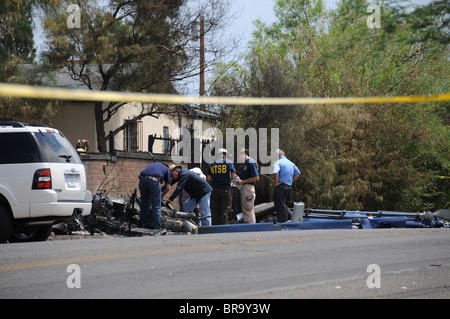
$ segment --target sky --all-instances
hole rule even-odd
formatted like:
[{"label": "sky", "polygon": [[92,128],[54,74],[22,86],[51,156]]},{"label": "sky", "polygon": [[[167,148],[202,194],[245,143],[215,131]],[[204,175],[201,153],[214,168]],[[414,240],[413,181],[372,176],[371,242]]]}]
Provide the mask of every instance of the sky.
[{"label": "sky", "polygon": [[[234,7],[230,10],[237,11],[241,11],[234,23],[230,27],[230,31],[235,33],[242,34],[242,39],[246,42],[251,39],[253,28],[254,30],[253,22],[258,18],[265,23],[270,24],[275,21],[275,17],[273,9],[276,0],[234,0]],[[325,2],[326,9],[334,9],[339,1],[337,0],[324,0]],[[428,3],[432,0],[408,0],[412,4],[422,5]],[[402,3],[407,3],[408,1],[398,1]],[[376,2],[374,1],[369,1],[370,2]]]}]

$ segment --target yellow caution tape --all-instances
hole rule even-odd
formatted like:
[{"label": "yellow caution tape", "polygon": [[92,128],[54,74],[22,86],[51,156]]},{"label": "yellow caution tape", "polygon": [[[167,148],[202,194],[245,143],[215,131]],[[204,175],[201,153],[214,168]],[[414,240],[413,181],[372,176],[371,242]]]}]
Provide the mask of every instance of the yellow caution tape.
[{"label": "yellow caution tape", "polygon": [[157,94],[133,93],[105,91],[79,90],[32,86],[25,85],[7,84],[0,84],[0,96],[7,97],[14,97],[44,99],[69,100],[76,101],[129,102],[157,103],[162,104],[210,104],[233,105],[287,105],[310,104],[356,104],[365,103],[369,104],[374,103],[410,103],[440,101],[445,101],[450,100],[450,93],[435,95],[384,97],[366,97],[314,98],[269,98],[247,97],[222,97],[208,96],[192,97],[179,95]]}]

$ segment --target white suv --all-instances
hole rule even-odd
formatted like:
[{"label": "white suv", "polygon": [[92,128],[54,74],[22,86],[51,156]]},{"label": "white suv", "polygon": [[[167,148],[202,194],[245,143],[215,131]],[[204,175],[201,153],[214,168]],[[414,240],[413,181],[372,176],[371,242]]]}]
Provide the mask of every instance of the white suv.
[{"label": "white suv", "polygon": [[18,122],[0,122],[0,242],[29,241],[46,241],[51,232],[53,224],[69,220],[76,214],[88,215],[91,210],[92,194],[86,190],[86,178],[85,169],[76,151],[60,131],[41,125],[30,125]]}]

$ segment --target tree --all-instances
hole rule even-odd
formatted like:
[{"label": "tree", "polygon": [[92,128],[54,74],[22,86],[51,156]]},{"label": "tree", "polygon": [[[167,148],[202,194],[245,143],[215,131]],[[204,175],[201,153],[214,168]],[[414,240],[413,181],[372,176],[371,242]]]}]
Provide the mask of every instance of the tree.
[{"label": "tree", "polygon": [[[199,3],[198,7],[189,6],[187,1],[179,0],[119,0],[97,1],[78,0],[77,14],[80,19],[79,27],[68,27],[67,21],[68,17],[66,9],[74,1],[68,0],[53,1],[46,11],[47,16],[44,24],[49,40],[45,54],[49,62],[57,66],[67,68],[72,79],[81,82],[91,90],[113,90],[149,93],[177,93],[174,82],[199,74],[195,51],[190,50],[193,39],[191,30],[196,20],[203,16],[207,22],[207,34],[212,33],[219,28],[226,15],[226,0],[209,0]],[[125,103],[95,102],[95,113],[98,148],[99,152],[106,152],[106,144],[109,137],[105,131],[105,124]],[[135,121],[145,116],[156,116],[160,114],[174,114],[182,111],[181,106],[154,105],[142,105],[140,114],[130,121]],[[114,130],[115,134],[126,127],[122,126]]]},{"label": "tree", "polygon": [[[32,85],[40,83],[41,75],[37,73],[44,72],[34,64],[35,54],[36,50],[34,46],[32,20],[32,13],[35,7],[36,0],[5,0],[0,7],[0,82],[28,84]],[[0,98],[0,120],[9,120],[18,119],[28,122],[49,122],[52,116],[57,112],[59,103],[51,101],[41,100],[24,99],[12,97]],[[34,68],[28,67],[33,64]]]},{"label": "tree", "polygon": [[[299,181],[294,185],[293,195],[297,200],[302,199],[311,207],[332,207],[338,209],[367,209],[412,210],[445,208],[449,206],[450,136],[448,103],[309,106],[247,108],[237,107],[227,110],[230,120],[244,127],[279,127],[281,147],[303,172]],[[442,42],[443,31],[440,24],[427,25],[426,31],[416,27],[409,19],[399,20],[399,12],[394,8],[380,3],[382,18],[382,29],[370,29],[367,25],[367,0],[340,0],[336,9],[329,12],[321,9],[321,1],[278,0],[275,6],[278,21],[271,25],[257,21],[253,40],[244,65],[221,68],[230,72],[221,73],[215,87],[217,91],[256,96],[310,96],[314,97],[424,95],[446,92],[450,83],[450,63],[448,48]],[[434,18],[440,22],[442,15]]]},{"label": "tree", "polygon": [[[6,60],[14,58],[20,59],[25,63],[29,63],[33,62],[35,53],[33,37],[32,20],[31,10],[32,12],[32,1],[28,0],[7,0],[0,8],[0,60],[4,66]],[[6,78],[5,73],[1,73],[3,82]]]},{"label": "tree", "polygon": [[[405,10],[401,4],[396,4],[396,0],[391,0],[388,2],[397,8],[394,22],[401,23],[405,21],[410,24],[414,30],[421,30],[418,34],[419,40],[422,41],[432,40],[444,45],[448,45],[450,42],[450,35],[448,31],[450,20],[450,8],[447,0],[434,0],[425,5],[413,7],[412,12]],[[388,32],[395,32],[395,25],[391,24],[384,26]],[[407,39],[412,43],[418,39],[415,38],[413,39]]]}]

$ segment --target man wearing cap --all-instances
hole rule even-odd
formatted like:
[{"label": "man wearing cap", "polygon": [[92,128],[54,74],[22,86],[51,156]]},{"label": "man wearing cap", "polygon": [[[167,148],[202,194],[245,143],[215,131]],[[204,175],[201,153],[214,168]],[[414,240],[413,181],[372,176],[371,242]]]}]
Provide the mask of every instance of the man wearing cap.
[{"label": "man wearing cap", "polygon": [[178,184],[168,201],[173,201],[181,192],[184,189],[189,194],[189,198],[184,204],[184,211],[189,212],[193,211],[195,207],[198,207],[201,219],[199,224],[202,226],[211,226],[210,198],[212,189],[206,180],[202,179],[198,174],[185,168],[178,166],[171,170],[172,185],[178,182]]},{"label": "man wearing cap", "polygon": [[220,158],[214,161],[209,165],[207,173],[207,180],[213,187],[211,198],[211,203],[212,221],[213,225],[220,225],[227,224],[229,212],[232,204],[231,185],[231,180],[235,178],[236,176],[234,165],[227,157],[227,149],[219,149]]},{"label": "man wearing cap", "polygon": [[257,167],[257,162],[253,158],[249,157],[248,151],[242,148],[238,153],[238,162],[244,162],[244,165],[242,171],[239,175],[239,179],[237,179],[237,184],[242,185],[240,192],[241,202],[241,206],[243,217],[244,223],[256,223],[256,219],[254,211],[254,205],[256,197],[255,188],[256,182],[259,181],[259,175]]},{"label": "man wearing cap", "polygon": [[[141,197],[140,212],[140,219],[139,226],[143,228],[149,228],[149,216],[151,218],[154,229],[161,229],[161,199],[170,189],[171,178],[170,177],[170,171],[167,165],[155,162],[147,166],[139,175],[139,188]],[[161,189],[161,183],[164,182],[164,185]],[[150,202],[151,204],[151,217],[150,214]]]},{"label": "man wearing cap", "polygon": [[274,204],[278,221],[279,222],[285,222],[289,219],[290,213],[288,206],[288,202],[291,190],[292,190],[292,185],[298,178],[301,173],[295,164],[289,160],[285,156],[284,151],[277,149],[275,152],[275,154],[278,158],[274,165],[274,171],[273,169],[275,185],[274,192]]}]

